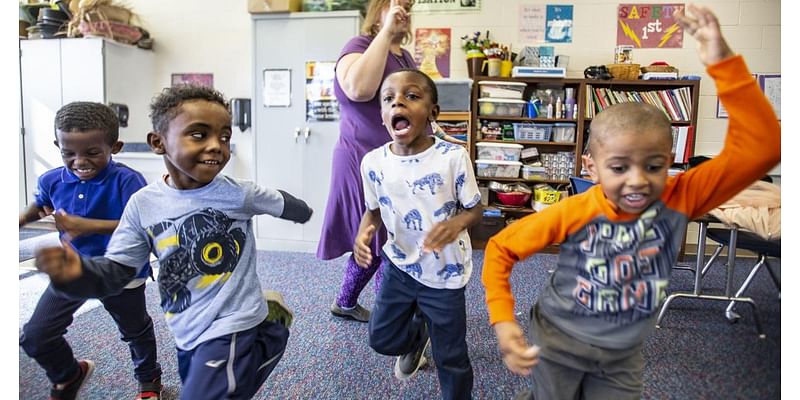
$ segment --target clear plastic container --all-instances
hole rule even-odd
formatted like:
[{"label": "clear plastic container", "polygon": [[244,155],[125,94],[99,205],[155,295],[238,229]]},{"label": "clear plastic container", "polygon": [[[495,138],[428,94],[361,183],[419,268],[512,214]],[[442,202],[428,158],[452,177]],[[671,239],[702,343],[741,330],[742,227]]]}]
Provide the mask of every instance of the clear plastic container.
[{"label": "clear plastic container", "polygon": [[484,98],[478,98],[479,116],[498,117],[522,117],[526,102],[522,100],[508,99]]},{"label": "clear plastic container", "polygon": [[515,140],[520,141],[550,141],[553,126],[549,124],[525,123],[513,123]]},{"label": "clear plastic container", "polygon": [[480,142],[476,144],[477,155],[477,159],[486,160],[496,160],[519,161],[523,146],[519,144],[509,143],[496,143]]},{"label": "clear plastic container", "polygon": [[475,161],[477,172],[477,176],[481,177],[500,178],[518,178],[522,163],[518,161],[481,160],[480,159]]},{"label": "clear plastic container", "polygon": [[552,138],[554,142],[567,143],[573,143],[575,140],[576,124],[572,123],[555,123],[553,126]]},{"label": "clear plastic container", "polygon": [[487,81],[480,81],[478,83],[480,90],[480,98],[487,98],[512,99],[523,99],[524,90],[528,86],[522,82]]},{"label": "clear plastic container", "polygon": [[522,178],[528,180],[547,180],[548,178],[545,167],[542,166],[540,167],[525,165],[522,168]]}]

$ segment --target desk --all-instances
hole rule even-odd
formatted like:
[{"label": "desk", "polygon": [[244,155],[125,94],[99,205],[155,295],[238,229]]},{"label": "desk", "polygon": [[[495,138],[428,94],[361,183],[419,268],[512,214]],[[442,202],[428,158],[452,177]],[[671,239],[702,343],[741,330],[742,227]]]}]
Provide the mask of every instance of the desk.
[{"label": "desk", "polygon": [[706,233],[709,223],[718,223],[722,222],[710,215],[706,215],[694,221],[699,224],[696,261],[694,267],[677,265],[673,268],[691,270],[695,275],[695,280],[693,292],[675,292],[667,297],[657,318],[656,328],[660,328],[660,324],[671,302],[675,299],[681,297],[728,302],[730,303],[725,312],[727,318],[732,321],[736,321],[740,317],[732,309],[735,302],[747,303],[752,309],[759,338],[764,340],[765,336],[755,302],[749,297],[740,297],[733,293],[733,281],[738,227],[730,228],[730,237],[728,245],[728,254],[726,276],[726,286],[724,296],[702,294],[702,279],[711,265],[721,253],[723,246],[719,246],[706,264],[705,255]]}]

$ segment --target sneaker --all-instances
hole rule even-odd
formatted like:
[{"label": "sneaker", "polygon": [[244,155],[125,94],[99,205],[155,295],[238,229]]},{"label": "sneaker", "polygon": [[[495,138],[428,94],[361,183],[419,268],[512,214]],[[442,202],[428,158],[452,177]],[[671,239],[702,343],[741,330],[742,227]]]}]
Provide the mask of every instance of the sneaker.
[{"label": "sneaker", "polygon": [[273,290],[267,290],[262,293],[267,301],[268,307],[268,315],[266,319],[273,322],[281,324],[288,329],[292,324],[294,315],[293,313],[286,303],[281,293]]},{"label": "sneaker", "polygon": [[162,388],[161,381],[160,377],[150,382],[139,382],[139,392],[135,400],[160,400],[160,395]]},{"label": "sneaker", "polygon": [[50,400],[74,400],[78,398],[77,395],[93,372],[95,368],[94,362],[90,360],[79,360],[79,376],[70,382],[65,384],[54,384],[51,389],[50,394]]},{"label": "sneaker", "polygon": [[349,319],[361,322],[368,322],[370,317],[370,311],[358,304],[354,308],[350,309],[345,309],[341,307],[335,302],[331,305],[331,311],[332,315],[340,318]]},{"label": "sneaker", "polygon": [[402,355],[398,357],[394,367],[395,376],[400,380],[406,380],[412,378],[420,368],[426,364],[427,360],[424,354],[430,345],[430,339],[428,335],[427,328],[423,325],[423,330],[424,344],[415,350],[407,354]]}]

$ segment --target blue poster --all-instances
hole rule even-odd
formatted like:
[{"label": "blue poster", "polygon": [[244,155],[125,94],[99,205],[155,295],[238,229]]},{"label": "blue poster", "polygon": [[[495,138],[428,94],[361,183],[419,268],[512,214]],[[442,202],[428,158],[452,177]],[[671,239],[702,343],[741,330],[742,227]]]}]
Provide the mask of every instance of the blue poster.
[{"label": "blue poster", "polygon": [[573,5],[547,5],[546,18],[545,41],[552,43],[572,43],[573,14]]}]

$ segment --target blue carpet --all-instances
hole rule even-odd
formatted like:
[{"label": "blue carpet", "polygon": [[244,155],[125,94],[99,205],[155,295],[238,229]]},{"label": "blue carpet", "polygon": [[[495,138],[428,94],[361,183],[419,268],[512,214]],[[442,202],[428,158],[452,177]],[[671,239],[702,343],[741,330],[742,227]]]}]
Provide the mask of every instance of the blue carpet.
[{"label": "blue carpet", "polygon": [[[297,315],[286,354],[255,398],[260,399],[435,399],[440,397],[435,367],[428,366],[409,382],[399,382],[392,375],[393,358],[376,354],[367,346],[367,324],[335,319],[328,311],[342,280],[343,261],[320,262],[310,254],[260,251],[259,272],[263,287],[280,290]],[[743,319],[732,325],[723,316],[724,303],[679,299],[675,301],[659,329],[645,343],[644,399],[650,399],[774,399],[780,397],[780,300],[766,272],[761,270],[747,294],[758,303],[767,338],[763,340],[757,338],[750,309],[738,306]],[[97,362],[97,369],[84,390],[87,399],[121,399],[134,397],[136,388],[127,348],[119,339],[117,330],[107,311],[99,307],[77,317],[66,336],[79,358],[89,358]],[[489,325],[480,278],[483,252],[475,251],[475,271],[466,291],[468,326],[467,338],[475,379],[473,395],[476,399],[509,399],[529,382],[506,371],[499,355],[493,331]],[[160,311],[157,286],[151,282],[147,288],[149,310],[154,319],[165,388],[163,399],[177,399],[180,388],[174,343]],[[522,319],[548,277],[547,270],[555,265],[555,255],[538,255],[516,266],[511,278],[519,313]],[[42,370],[20,350],[20,376],[19,399],[45,399],[49,385]],[[688,291],[694,282],[691,273],[675,270],[671,289]],[[711,269],[705,280],[709,292],[724,288],[722,268]],[[374,288],[371,282],[362,294],[361,303],[370,309],[374,303]],[[742,282],[752,261],[737,260],[736,282]],[[775,261],[776,270],[780,272],[780,262]]]}]

